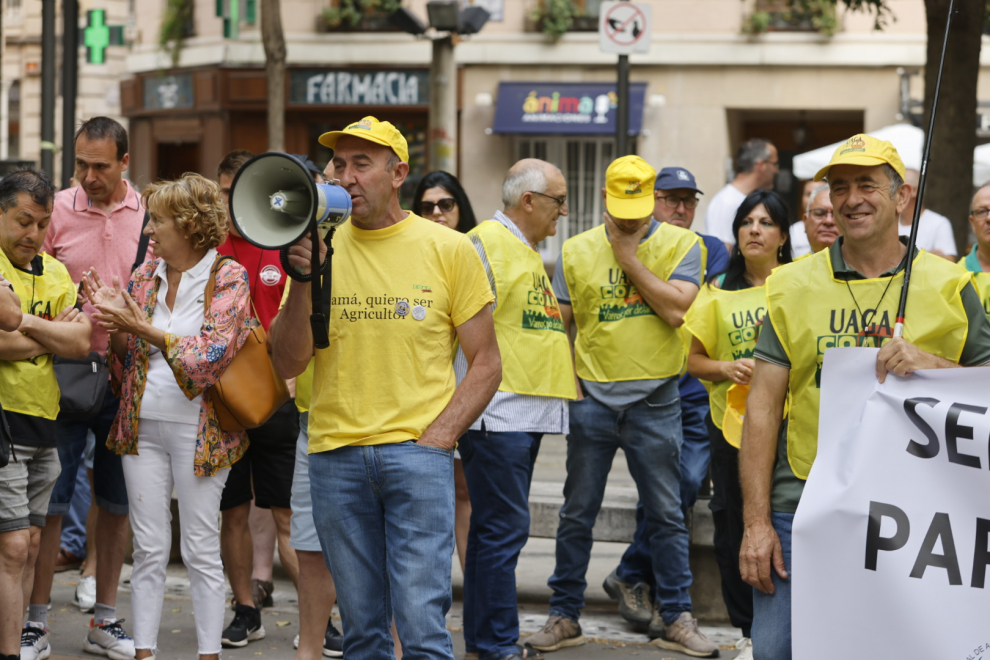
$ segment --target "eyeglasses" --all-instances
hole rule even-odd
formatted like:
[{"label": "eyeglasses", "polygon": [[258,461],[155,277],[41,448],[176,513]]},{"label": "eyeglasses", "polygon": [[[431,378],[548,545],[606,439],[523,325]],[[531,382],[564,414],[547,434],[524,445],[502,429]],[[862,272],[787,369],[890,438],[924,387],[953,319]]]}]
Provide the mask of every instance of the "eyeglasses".
[{"label": "eyeglasses", "polygon": [[695,197],[679,197],[671,195],[663,196],[658,194],[655,198],[664,200],[667,207],[674,209],[676,209],[682,202],[686,209],[690,210],[698,207],[699,199]]},{"label": "eyeglasses", "polygon": [[835,216],[832,210],[821,208],[814,208],[809,211],[810,215],[814,218],[818,220],[822,220],[829,216]]},{"label": "eyeglasses", "polygon": [[457,204],[455,199],[451,197],[443,198],[435,202],[431,201],[421,201],[421,210],[424,215],[431,215],[434,213],[436,206],[440,208],[441,212],[450,212],[455,208]]},{"label": "eyeglasses", "polygon": [[990,209],[986,208],[979,208],[981,209],[976,209],[971,212],[972,217],[978,220],[982,220],[986,218],[989,213],[990,215]]},{"label": "eyeglasses", "polygon": [[541,192],[533,191],[527,191],[533,194],[542,196],[552,200],[557,204],[559,208],[564,206],[566,203],[566,196],[558,198],[546,194]]}]

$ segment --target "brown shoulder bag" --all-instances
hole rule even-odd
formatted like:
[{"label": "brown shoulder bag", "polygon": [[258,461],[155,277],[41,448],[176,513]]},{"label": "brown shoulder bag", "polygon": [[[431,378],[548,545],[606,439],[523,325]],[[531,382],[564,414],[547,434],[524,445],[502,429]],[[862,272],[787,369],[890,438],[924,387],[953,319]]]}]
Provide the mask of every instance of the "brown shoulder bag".
[{"label": "brown shoulder bag", "polygon": [[[222,429],[229,432],[256,428],[264,424],[290,397],[285,381],[275,371],[269,353],[266,333],[257,318],[257,313],[252,303],[253,317],[249,335],[220,378],[207,392],[211,397]],[[204,313],[209,316],[216,283],[216,276],[220,266],[229,256],[218,255],[211,271],[204,298]]]}]

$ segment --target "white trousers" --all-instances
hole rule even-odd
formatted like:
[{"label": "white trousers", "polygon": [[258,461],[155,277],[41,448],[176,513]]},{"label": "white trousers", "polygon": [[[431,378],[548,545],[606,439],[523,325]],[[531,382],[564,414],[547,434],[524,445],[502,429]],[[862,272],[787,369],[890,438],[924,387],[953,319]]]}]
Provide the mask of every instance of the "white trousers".
[{"label": "white trousers", "polygon": [[131,579],[133,634],[136,649],[156,649],[171,545],[171,519],[170,504],[174,484],[178,499],[182,559],[188,570],[200,654],[220,653],[225,607],[225,583],[220,551],[219,522],[220,498],[230,470],[221,470],[213,477],[196,477],[193,472],[197,425],[141,419],[139,423],[138,444],[139,455],[124,455],[122,461],[130,508],[129,517],[134,536],[134,567]]}]

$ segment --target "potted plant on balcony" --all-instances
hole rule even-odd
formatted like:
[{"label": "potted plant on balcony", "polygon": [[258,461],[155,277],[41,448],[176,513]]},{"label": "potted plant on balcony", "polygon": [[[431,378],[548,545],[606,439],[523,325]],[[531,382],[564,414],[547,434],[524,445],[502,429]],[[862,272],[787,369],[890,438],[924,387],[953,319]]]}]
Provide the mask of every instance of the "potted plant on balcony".
[{"label": "potted plant on balcony", "polygon": [[320,29],[324,31],[393,31],[398,30],[388,22],[388,18],[390,14],[403,6],[401,0],[334,0],[333,5],[323,10],[318,19]]},{"label": "potted plant on balcony", "polygon": [[542,32],[549,37],[551,41],[556,42],[567,32],[582,31],[598,31],[598,16],[588,16],[570,0],[538,0],[529,13],[529,30]]}]

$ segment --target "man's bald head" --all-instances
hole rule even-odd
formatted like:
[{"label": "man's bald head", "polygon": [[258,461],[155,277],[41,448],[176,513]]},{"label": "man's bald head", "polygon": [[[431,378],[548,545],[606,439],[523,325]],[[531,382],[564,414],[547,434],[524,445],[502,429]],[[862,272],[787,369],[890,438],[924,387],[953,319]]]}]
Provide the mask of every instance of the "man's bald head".
[{"label": "man's bald head", "polygon": [[508,170],[502,186],[502,199],[505,213],[519,228],[533,246],[556,232],[556,224],[559,216],[566,216],[568,211],[566,200],[567,192],[566,180],[560,170],[555,166],[543,160],[530,158],[521,160]]},{"label": "man's bald head", "polygon": [[558,168],[550,163],[540,159],[528,158],[517,162],[509,169],[503,182],[502,191],[502,200],[505,210],[510,210],[518,207],[527,192],[545,193],[548,185],[548,181],[556,176],[564,177]]}]

